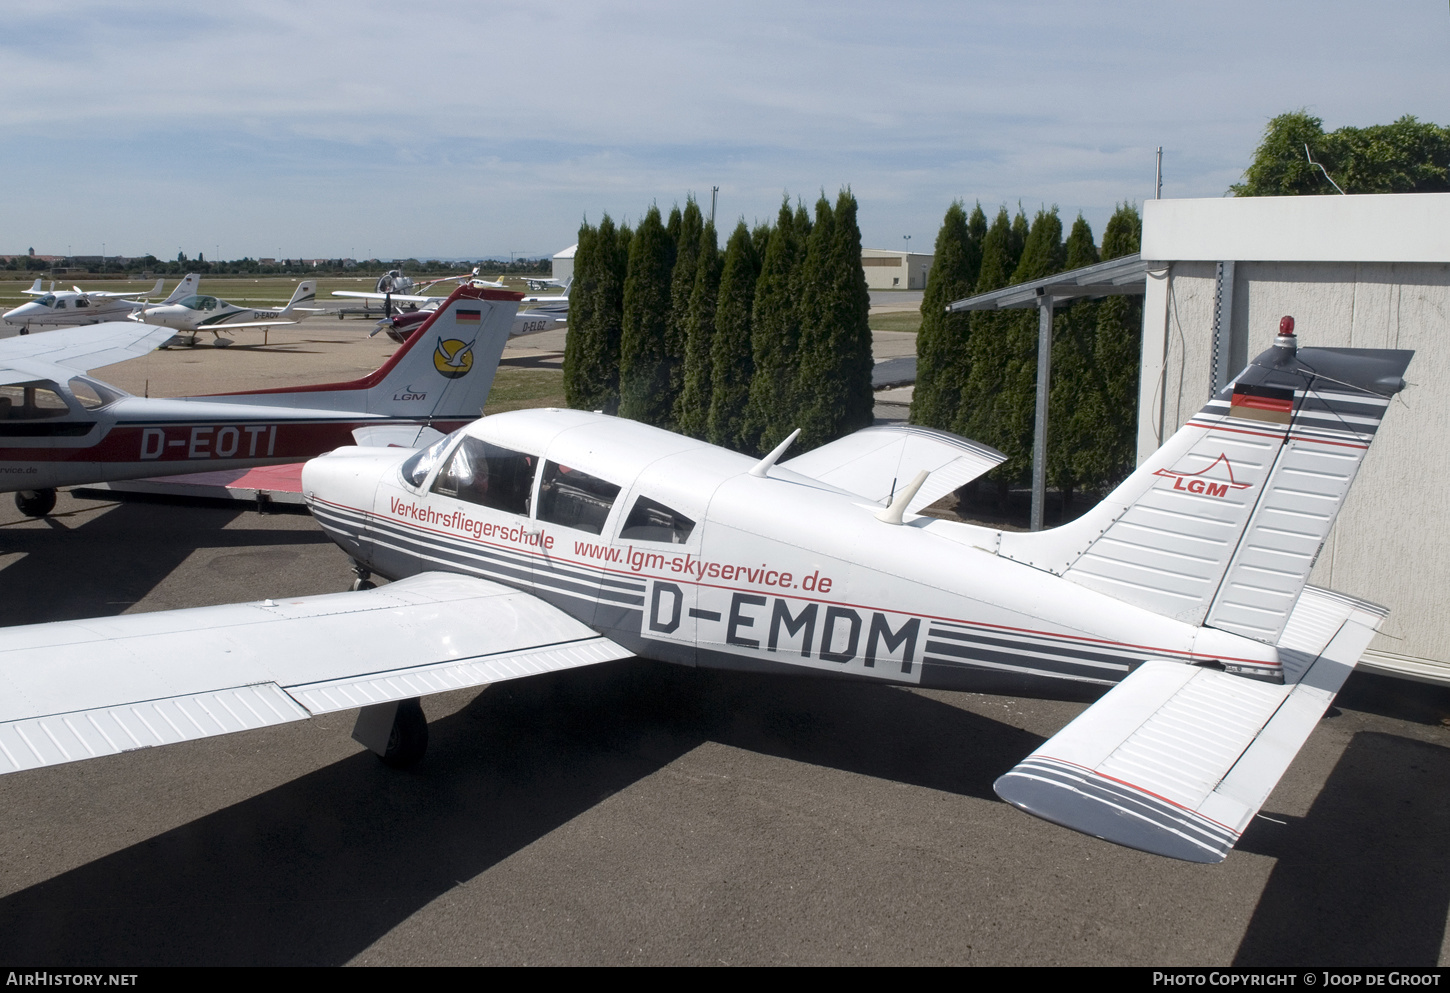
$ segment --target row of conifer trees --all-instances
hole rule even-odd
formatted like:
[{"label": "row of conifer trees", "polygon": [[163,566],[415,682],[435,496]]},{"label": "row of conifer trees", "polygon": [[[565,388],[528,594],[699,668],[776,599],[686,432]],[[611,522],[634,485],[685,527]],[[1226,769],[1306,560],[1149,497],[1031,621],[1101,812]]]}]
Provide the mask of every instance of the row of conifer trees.
[{"label": "row of conifer trees", "polygon": [[[1011,220],[1004,206],[990,226],[979,203],[969,216],[963,203],[950,206],[939,234],[921,310],[923,317],[917,345],[918,361],[911,422],[942,429],[995,446],[1009,458],[992,474],[1001,489],[1027,480],[1031,463],[1035,416],[1038,316],[1036,309],[946,313],[950,302],[1140,251],[1141,221],[1135,206],[1122,204],[1108,221],[1100,252],[1087,221],[1079,215],[1066,239],[1056,209],[1038,211],[1030,225],[1021,209]],[[1138,297],[1118,296],[1099,301],[1077,301],[1055,311],[1049,399],[1047,481],[1069,497],[1074,490],[1104,492],[1131,472],[1135,462],[1137,397],[1142,305]]]},{"label": "row of conifer trees", "polygon": [[775,224],[750,228],[740,220],[721,254],[715,230],[691,197],[665,220],[653,205],[634,229],[616,225],[606,213],[597,225],[583,224],[576,251],[564,369],[566,397],[570,407],[605,410],[748,453],[767,452],[798,426],[803,432],[792,450],[801,452],[868,425],[872,422],[871,337],[855,197],[844,189],[833,205],[822,195],[811,217],[804,205],[783,201]]}]

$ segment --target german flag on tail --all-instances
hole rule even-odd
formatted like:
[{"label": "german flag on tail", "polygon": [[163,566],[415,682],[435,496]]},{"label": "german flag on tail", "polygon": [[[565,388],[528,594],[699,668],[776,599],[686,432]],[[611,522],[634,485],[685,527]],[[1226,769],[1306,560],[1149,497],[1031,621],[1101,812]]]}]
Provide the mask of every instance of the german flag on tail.
[{"label": "german flag on tail", "polygon": [[1294,389],[1288,388],[1239,384],[1235,386],[1232,396],[1229,416],[1286,425],[1291,421],[1294,397]]}]

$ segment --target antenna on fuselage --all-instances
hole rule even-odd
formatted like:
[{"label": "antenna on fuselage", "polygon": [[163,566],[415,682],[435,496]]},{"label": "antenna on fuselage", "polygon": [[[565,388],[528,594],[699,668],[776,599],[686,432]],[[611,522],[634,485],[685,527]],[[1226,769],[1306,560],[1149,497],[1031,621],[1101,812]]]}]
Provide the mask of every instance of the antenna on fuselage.
[{"label": "antenna on fuselage", "polygon": [[888,524],[899,525],[903,524],[903,516],[907,505],[923,485],[929,474],[928,470],[923,469],[917,475],[912,482],[897,495],[889,507],[883,509],[875,514],[878,520]]},{"label": "antenna on fuselage", "polygon": [[801,433],[801,429],[797,428],[772,451],[758,462],[748,473],[753,476],[763,478],[767,476],[768,471]]}]

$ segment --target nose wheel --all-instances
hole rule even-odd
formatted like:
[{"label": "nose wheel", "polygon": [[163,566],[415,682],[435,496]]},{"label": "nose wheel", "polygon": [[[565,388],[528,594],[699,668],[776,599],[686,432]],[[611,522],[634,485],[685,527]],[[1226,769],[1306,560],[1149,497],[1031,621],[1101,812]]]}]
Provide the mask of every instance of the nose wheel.
[{"label": "nose wheel", "polygon": [[27,516],[37,518],[46,516],[54,509],[58,495],[53,487],[46,489],[16,492],[15,501],[18,510]]},{"label": "nose wheel", "polygon": [[371,571],[355,560],[351,560],[352,564],[352,571],[355,578],[351,586],[351,591],[357,591],[374,589],[376,584],[371,581]]}]

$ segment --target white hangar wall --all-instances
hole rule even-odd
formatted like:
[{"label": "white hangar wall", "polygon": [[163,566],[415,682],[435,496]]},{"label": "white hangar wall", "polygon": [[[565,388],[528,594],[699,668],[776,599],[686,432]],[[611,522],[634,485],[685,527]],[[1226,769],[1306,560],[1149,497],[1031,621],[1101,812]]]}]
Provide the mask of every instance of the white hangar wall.
[{"label": "white hangar wall", "polygon": [[[1392,611],[1361,665],[1436,682],[1450,682],[1450,611],[1445,590],[1450,574],[1450,505],[1444,485],[1450,454],[1450,194],[1149,201],[1144,207],[1143,258],[1151,261],[1145,300],[1138,453],[1140,461],[1205,403],[1213,384],[1215,340],[1228,354],[1223,366],[1229,379],[1254,355],[1270,345],[1283,315],[1293,315],[1301,345],[1415,349],[1406,379],[1411,384],[1392,405],[1311,576],[1311,582],[1384,604]],[[1216,330],[1216,307],[1222,294],[1227,306]]]}]

